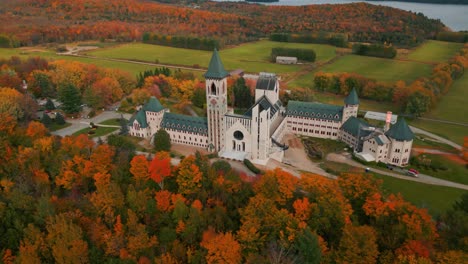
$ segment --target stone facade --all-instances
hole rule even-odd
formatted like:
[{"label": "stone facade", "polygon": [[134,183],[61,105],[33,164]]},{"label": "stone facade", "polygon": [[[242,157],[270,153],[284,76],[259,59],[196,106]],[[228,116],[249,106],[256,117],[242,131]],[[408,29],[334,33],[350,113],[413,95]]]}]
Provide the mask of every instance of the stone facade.
[{"label": "stone facade", "polygon": [[152,137],[161,127],[169,133],[172,143],[201,147],[216,152],[222,157],[239,160],[249,159],[258,164],[265,164],[271,158],[281,161],[287,146],[282,140],[285,134],[290,133],[298,135],[344,141],[357,152],[365,155],[372,160],[379,161],[399,166],[404,166],[408,163],[412,144],[413,134],[402,118],[387,131],[369,125],[365,122],[357,118],[359,106],[359,99],[354,88],[345,99],[344,105],[340,106],[311,102],[289,101],[288,106],[284,108],[279,98],[279,83],[276,75],[269,73],[260,73],[256,84],[254,105],[243,114],[235,114],[227,108],[227,79],[230,75],[224,68],[216,49],[211,59],[205,79],[207,110],[207,118],[187,116],[169,113],[167,109],[163,108],[157,99],[152,97],[148,103],[143,106],[129,122],[130,135],[141,137]]}]

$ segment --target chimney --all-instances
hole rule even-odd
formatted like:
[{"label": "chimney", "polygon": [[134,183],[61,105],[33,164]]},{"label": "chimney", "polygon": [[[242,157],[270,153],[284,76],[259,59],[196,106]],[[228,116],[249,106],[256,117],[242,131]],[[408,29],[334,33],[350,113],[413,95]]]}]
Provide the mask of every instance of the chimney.
[{"label": "chimney", "polygon": [[384,128],[384,132],[388,131],[389,130],[392,117],[392,113],[391,111],[387,111],[386,120],[385,126]]}]

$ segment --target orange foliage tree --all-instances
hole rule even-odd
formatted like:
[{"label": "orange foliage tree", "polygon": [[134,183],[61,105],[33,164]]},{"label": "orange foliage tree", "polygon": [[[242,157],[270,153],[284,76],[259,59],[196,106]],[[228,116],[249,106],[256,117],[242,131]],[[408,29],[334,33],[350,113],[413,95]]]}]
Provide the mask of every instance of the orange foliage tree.
[{"label": "orange foliage tree", "polygon": [[160,186],[161,190],[165,189],[164,188],[164,179],[172,175],[171,160],[169,153],[165,152],[157,152],[150,164],[148,169],[150,174],[150,178],[153,180]]},{"label": "orange foliage tree", "polygon": [[208,229],[208,230],[204,232],[202,240],[200,244],[203,247],[208,251],[205,257],[207,264],[222,263],[233,263],[233,264],[241,262],[240,246],[239,244],[231,233],[216,233],[212,230]]}]

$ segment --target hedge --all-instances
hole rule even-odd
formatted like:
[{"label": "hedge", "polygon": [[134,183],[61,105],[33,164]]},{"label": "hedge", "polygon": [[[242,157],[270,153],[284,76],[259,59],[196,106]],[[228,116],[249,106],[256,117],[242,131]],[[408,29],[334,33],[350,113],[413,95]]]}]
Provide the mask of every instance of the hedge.
[{"label": "hedge", "polygon": [[298,60],[308,61],[310,62],[314,62],[316,58],[316,54],[314,50],[310,49],[304,49],[286,48],[282,48],[276,47],[278,48],[272,48],[271,53],[271,57],[272,61],[275,61],[277,56],[282,56],[297,57]]},{"label": "hedge", "polygon": [[397,52],[395,48],[390,46],[386,46],[378,44],[373,44],[369,45],[363,44],[354,44],[352,48],[353,54],[368,56],[386,58],[393,58],[396,56]]},{"label": "hedge", "polygon": [[244,159],[243,162],[246,167],[254,173],[256,174],[260,174],[261,172],[261,170],[259,169],[247,159]]}]

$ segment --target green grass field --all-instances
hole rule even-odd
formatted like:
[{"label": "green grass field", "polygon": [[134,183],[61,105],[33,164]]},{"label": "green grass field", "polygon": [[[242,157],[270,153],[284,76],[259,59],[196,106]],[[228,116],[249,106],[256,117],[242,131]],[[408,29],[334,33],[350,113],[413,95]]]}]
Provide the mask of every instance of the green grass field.
[{"label": "green grass field", "polygon": [[435,171],[429,168],[417,167],[417,168],[421,173],[429,175],[438,178],[467,185],[468,183],[468,169],[462,164],[457,163],[443,156],[439,155],[427,154],[423,154],[427,159],[431,160],[432,164],[438,163],[446,168],[446,170],[439,170]]},{"label": "green grass field", "polygon": [[345,55],[334,62],[326,65],[318,69],[320,71],[334,73],[346,72],[359,74],[365,77],[374,79],[385,82],[394,82],[402,79],[408,83],[413,81],[422,76],[427,76],[431,73],[432,69],[431,65],[415,62],[403,61],[355,55]]},{"label": "green grass field", "polygon": [[[91,138],[103,136],[113,132],[119,129],[120,128],[112,127],[99,127],[96,129],[94,134],[89,134],[89,137],[93,137]],[[88,128],[84,128],[72,134],[75,136],[83,134],[86,134],[92,129]]]},{"label": "green grass field", "polygon": [[432,63],[445,62],[457,54],[459,50],[463,47],[462,43],[443,42],[441,41],[429,40],[422,45],[413,50],[407,57],[407,59]]},{"label": "green grass field", "polygon": [[[460,79],[456,80],[446,95],[444,95],[435,108],[425,115],[425,117],[450,121],[468,124],[467,106],[468,104],[468,73],[465,73]],[[459,125],[445,124],[433,121],[417,120],[411,122],[411,124],[417,127],[442,136],[451,140],[461,145],[464,137],[468,136],[468,127]]]},{"label": "green grass field", "polygon": [[[427,208],[430,214],[434,216],[439,215],[452,207],[453,203],[460,198],[462,194],[467,191],[459,189],[441,186],[438,186],[404,180],[371,172],[373,176],[383,181],[382,186],[384,192],[388,194],[393,193],[395,194],[400,193],[404,198],[406,200],[421,208]],[[362,169],[354,167],[344,164],[326,161],[323,166],[323,167],[331,169],[336,172],[357,172],[362,173]]]},{"label": "green grass field", "polygon": [[[106,68],[119,69],[123,71],[128,72],[132,77],[143,71],[156,68],[154,66],[137,64],[124,62],[119,62],[109,61],[98,59],[86,58],[71,56],[61,56],[52,51],[44,50],[39,51],[39,50],[34,51],[21,49],[8,49],[0,48],[0,58],[8,58],[12,56],[17,56],[21,58],[25,59],[29,57],[34,57],[39,56],[51,60],[61,60],[78,61],[84,63],[93,64],[100,67]],[[201,73],[196,71],[188,71],[194,73],[196,77],[201,77]]]},{"label": "green grass field", "polygon": [[[233,48],[224,49],[219,52],[224,65],[228,70],[243,69],[248,72],[252,72],[256,73],[262,71],[278,73],[287,73],[299,71],[304,66],[298,65],[278,65],[269,61],[270,52],[272,47],[309,48],[314,49],[317,55],[317,61],[325,61],[329,60],[335,56],[335,48],[329,45],[290,43],[273,42],[264,40],[256,42],[244,44]],[[137,43],[133,43],[110,48],[97,50],[88,53],[89,55],[107,58],[119,58],[152,62],[158,61],[159,63],[191,66],[196,65],[203,67],[207,67],[213,51],[203,51]]]},{"label": "green grass field", "polygon": [[409,201],[420,208],[427,208],[430,214],[436,216],[441,214],[451,208],[454,202],[458,200],[465,191],[460,189],[426,184],[410,181],[403,180],[373,173],[375,177],[383,180],[383,189],[390,193],[401,193],[405,200]]}]

